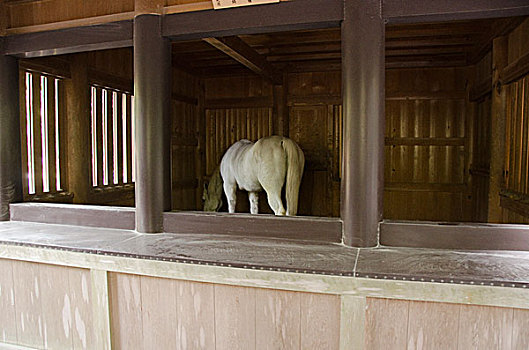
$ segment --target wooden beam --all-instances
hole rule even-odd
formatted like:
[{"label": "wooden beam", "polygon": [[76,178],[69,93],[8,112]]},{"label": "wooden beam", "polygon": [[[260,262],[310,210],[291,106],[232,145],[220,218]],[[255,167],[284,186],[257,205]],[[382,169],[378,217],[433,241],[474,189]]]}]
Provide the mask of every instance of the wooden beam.
[{"label": "wooden beam", "polygon": [[309,29],[318,29],[338,26],[343,18],[343,0],[291,0],[269,5],[255,6],[248,6],[218,11],[209,10],[170,14],[164,16],[162,34],[175,40],[185,40],[212,37],[220,37],[238,35]]},{"label": "wooden beam", "polygon": [[490,224],[484,225],[477,224],[422,222],[408,222],[386,221],[380,224],[380,244],[386,246],[441,249],[472,250],[529,250],[529,231],[526,225],[494,225]]},{"label": "wooden beam", "polygon": [[529,73],[529,52],[512,63],[502,69],[500,77],[502,84],[508,84],[520,78],[521,78]]},{"label": "wooden beam", "polygon": [[90,90],[88,87],[88,62],[86,53],[74,56],[70,62],[72,78],[65,81],[66,94],[67,118],[66,126],[67,128],[67,159],[66,170],[68,186],[67,190],[74,194],[74,203],[87,203],[88,193],[92,183],[91,176],[91,158],[90,137],[91,120],[90,113]]},{"label": "wooden beam", "polygon": [[384,19],[390,24],[403,23],[413,23],[442,21],[475,19],[488,18],[496,18],[529,15],[529,3],[525,0],[479,0],[467,1],[445,0],[383,0],[382,10]]},{"label": "wooden beam", "polygon": [[502,210],[500,204],[500,192],[504,185],[505,136],[506,108],[506,88],[501,88],[500,75],[503,69],[507,65],[508,59],[508,39],[505,35],[493,40],[492,61],[492,80],[491,121],[491,147],[490,172],[488,202],[488,222],[499,223],[502,221]]},{"label": "wooden beam", "polygon": [[[22,200],[22,174],[21,169],[22,149],[21,145],[20,132],[19,97],[19,73],[17,59],[10,57],[0,55],[0,99],[0,135],[0,221],[9,220],[9,203]],[[0,37],[0,49],[3,43],[3,38]]]},{"label": "wooden beam", "polygon": [[38,57],[106,49],[127,47],[132,46],[132,20],[124,21],[64,29],[52,31],[14,35],[7,36],[5,48],[2,52],[7,55],[11,55],[21,57]]},{"label": "wooden beam", "polygon": [[234,59],[248,68],[257,74],[269,80],[276,85],[280,85],[282,82],[282,73],[274,67],[262,56],[237,36],[229,36],[231,37],[215,38],[208,38],[202,39]]}]

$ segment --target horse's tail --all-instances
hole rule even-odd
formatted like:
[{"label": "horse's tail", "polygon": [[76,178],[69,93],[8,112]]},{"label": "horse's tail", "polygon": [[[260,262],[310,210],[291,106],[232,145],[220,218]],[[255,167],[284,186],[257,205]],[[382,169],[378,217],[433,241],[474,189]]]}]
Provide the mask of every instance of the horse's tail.
[{"label": "horse's tail", "polygon": [[284,137],[281,143],[287,157],[287,164],[286,185],[285,189],[287,206],[287,215],[297,215],[299,189],[303,172],[305,158],[301,149],[293,140]]}]

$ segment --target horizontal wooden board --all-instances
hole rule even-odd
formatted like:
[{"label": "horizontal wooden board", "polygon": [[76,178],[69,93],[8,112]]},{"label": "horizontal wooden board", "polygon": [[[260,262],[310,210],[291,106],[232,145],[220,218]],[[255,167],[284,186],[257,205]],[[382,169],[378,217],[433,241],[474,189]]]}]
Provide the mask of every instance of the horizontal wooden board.
[{"label": "horizontal wooden board", "polygon": [[270,215],[228,214],[220,214],[193,212],[173,212],[171,213],[164,213],[164,228],[166,232],[179,233],[224,234],[242,236],[269,237],[332,242],[341,242],[342,228],[342,224],[339,219],[298,217],[277,217]]}]

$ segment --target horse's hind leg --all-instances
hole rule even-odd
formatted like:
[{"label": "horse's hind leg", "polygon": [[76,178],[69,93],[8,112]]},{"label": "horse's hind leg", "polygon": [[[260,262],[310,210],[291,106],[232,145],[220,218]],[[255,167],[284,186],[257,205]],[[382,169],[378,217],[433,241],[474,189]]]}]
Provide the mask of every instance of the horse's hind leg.
[{"label": "horse's hind leg", "polygon": [[226,182],[224,182],[223,186],[225,194],[227,198],[228,203],[228,207],[229,213],[235,213],[236,201],[236,184],[230,184]]},{"label": "horse's hind leg", "polygon": [[259,199],[258,192],[249,192],[249,194],[250,210],[251,214],[258,214],[258,201]]},{"label": "horse's hind leg", "polygon": [[279,215],[284,216],[286,213],[282,203],[281,196],[281,187],[277,188],[274,187],[270,188],[263,186],[267,194],[268,203],[274,212],[275,215]]}]

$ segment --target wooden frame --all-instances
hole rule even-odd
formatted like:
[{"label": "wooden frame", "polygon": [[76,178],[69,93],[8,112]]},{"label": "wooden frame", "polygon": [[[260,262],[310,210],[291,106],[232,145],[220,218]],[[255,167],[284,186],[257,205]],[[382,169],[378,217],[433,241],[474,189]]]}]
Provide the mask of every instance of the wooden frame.
[{"label": "wooden frame", "polygon": [[[343,0],[296,0],[284,2],[274,6],[258,7],[249,7],[217,12],[207,10],[198,12],[166,14],[162,22],[162,36],[178,40],[226,35],[234,35],[298,29],[315,29],[337,25],[344,20]],[[21,57],[33,57],[117,47],[132,46],[132,20],[117,22],[85,27],[71,28],[50,32],[14,35],[7,38],[3,54]],[[529,14],[529,6],[524,0],[498,0],[488,1],[482,0],[473,3],[446,1],[417,1],[387,0],[382,3],[382,12],[376,20],[387,23],[413,23],[437,20],[476,19]],[[346,239],[347,243],[362,246],[371,246],[376,242],[377,230],[371,227],[360,240]],[[382,187],[383,182],[375,186],[376,191],[371,193],[360,201],[362,207],[373,206]],[[368,212],[368,220],[379,223],[380,209]],[[342,212],[342,220],[347,223],[350,218],[352,207]],[[358,234],[347,224],[345,230],[353,235]],[[344,157],[348,159],[349,144],[344,151]],[[344,192],[349,193],[351,185],[344,187]],[[371,98],[369,104],[376,103],[376,98]],[[252,227],[250,222],[242,224]],[[460,231],[466,233],[466,227]],[[381,33],[376,33],[378,40]],[[381,148],[384,143],[377,143]],[[346,134],[348,129],[344,127]]]}]

